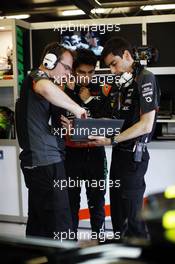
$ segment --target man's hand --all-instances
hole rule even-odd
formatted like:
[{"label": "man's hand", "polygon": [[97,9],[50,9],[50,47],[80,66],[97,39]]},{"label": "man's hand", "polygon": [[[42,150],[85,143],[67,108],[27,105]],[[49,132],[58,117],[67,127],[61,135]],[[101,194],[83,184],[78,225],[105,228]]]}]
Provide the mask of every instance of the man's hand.
[{"label": "man's hand", "polygon": [[85,102],[91,95],[89,89],[86,87],[81,87],[80,90],[79,95],[82,101]]},{"label": "man's hand", "polygon": [[61,119],[60,117],[61,121],[61,123],[64,128],[66,128],[67,132],[67,134],[70,134],[70,129],[72,128],[72,124],[71,120],[70,120],[63,115],[61,115]]},{"label": "man's hand", "polygon": [[79,107],[75,107],[75,109],[73,109],[73,114],[76,115],[74,116],[78,118],[82,118],[86,119],[87,117],[87,113],[85,109],[81,107],[77,106]]},{"label": "man's hand", "polygon": [[88,139],[93,140],[88,143],[89,145],[93,145],[95,143],[96,146],[100,146],[111,145],[111,139],[109,138],[104,137],[100,136],[88,136]]}]

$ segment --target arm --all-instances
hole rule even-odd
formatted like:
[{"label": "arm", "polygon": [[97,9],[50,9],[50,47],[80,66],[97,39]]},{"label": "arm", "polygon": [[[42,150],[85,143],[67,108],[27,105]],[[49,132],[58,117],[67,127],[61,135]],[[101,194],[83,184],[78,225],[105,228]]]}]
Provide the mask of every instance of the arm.
[{"label": "arm", "polygon": [[35,84],[34,89],[34,91],[42,96],[48,101],[54,105],[61,107],[75,114],[75,116],[80,118],[82,115],[86,115],[86,111],[77,104],[60,89],[50,81],[45,79],[41,80],[40,80]]},{"label": "arm", "polygon": [[[153,111],[144,114],[140,116],[140,121],[136,123],[132,126],[124,131],[120,134],[115,137],[118,142],[121,142],[135,138],[140,136],[151,132],[152,130],[153,125],[155,116],[155,110],[151,110]],[[92,144],[94,142],[98,145],[111,145],[111,139],[109,138],[93,136],[91,136],[88,138],[93,140]]]},{"label": "arm", "polygon": [[117,141],[120,142],[128,140],[139,137],[140,136],[151,132],[152,131],[155,115],[155,110],[151,110],[153,111],[144,114],[140,116],[140,121],[134,124],[134,125],[127,129],[117,136],[116,137]]}]

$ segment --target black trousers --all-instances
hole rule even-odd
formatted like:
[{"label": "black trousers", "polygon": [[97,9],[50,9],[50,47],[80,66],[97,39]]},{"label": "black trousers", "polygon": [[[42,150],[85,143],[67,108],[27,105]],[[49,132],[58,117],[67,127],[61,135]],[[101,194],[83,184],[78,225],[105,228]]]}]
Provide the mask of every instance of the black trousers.
[{"label": "black trousers", "polygon": [[113,149],[112,160],[110,172],[110,179],[113,181],[120,180],[120,187],[116,188],[114,187],[110,188],[110,198],[111,216],[114,234],[116,232],[120,232],[121,237],[125,236],[130,237],[147,237],[147,234],[145,224],[139,218],[139,214],[142,208],[143,202],[143,197],[146,185],[145,184],[144,176],[147,170],[149,158],[149,154],[147,150],[143,153],[143,157],[141,162],[134,162],[134,153],[117,149],[117,147]]},{"label": "black trousers", "polygon": [[67,187],[61,188],[61,181],[64,181],[64,187],[66,179],[64,167],[63,162],[61,162],[46,166],[39,166],[32,169],[22,168],[25,180],[26,185],[28,189],[28,218],[26,230],[26,235],[29,236],[46,237],[59,239],[62,231],[67,233],[72,229],[72,223],[69,202]]},{"label": "black trousers", "polygon": [[[97,147],[93,148],[80,148],[82,149],[74,148],[66,148],[66,158],[65,162],[66,176],[71,180],[78,183],[83,180],[85,181],[86,192],[88,204],[90,215],[90,220],[92,231],[98,233],[104,230],[105,215],[105,211],[104,207],[105,203],[106,181],[107,169],[106,155],[105,152],[104,147]],[[74,187],[69,187],[69,194],[71,211],[72,215],[73,227],[74,232],[77,233],[79,218],[80,201],[81,187],[76,183]]]}]

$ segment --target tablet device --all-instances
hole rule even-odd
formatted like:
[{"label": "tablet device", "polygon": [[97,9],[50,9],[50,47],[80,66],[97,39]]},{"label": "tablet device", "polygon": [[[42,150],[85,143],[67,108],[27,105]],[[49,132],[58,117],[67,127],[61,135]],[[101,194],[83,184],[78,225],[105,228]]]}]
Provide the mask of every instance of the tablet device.
[{"label": "tablet device", "polygon": [[97,119],[93,118],[89,119],[83,119],[75,118],[73,121],[73,126],[71,130],[71,140],[74,141],[85,141],[89,140],[88,137],[88,136],[92,135],[93,136],[98,136],[111,137],[120,133],[120,131],[124,122],[124,120],[120,119],[113,119],[103,118]]}]

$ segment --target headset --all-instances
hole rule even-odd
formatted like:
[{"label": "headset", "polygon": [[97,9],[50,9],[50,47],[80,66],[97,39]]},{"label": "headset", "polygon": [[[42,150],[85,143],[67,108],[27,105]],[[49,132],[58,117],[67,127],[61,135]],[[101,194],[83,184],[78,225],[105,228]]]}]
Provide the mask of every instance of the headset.
[{"label": "headset", "polygon": [[116,84],[119,88],[123,88],[123,87],[125,88],[132,84],[132,83],[135,78],[143,68],[143,66],[138,62],[134,62],[132,66],[133,70],[132,74],[131,72],[124,72],[117,81]]},{"label": "headset", "polygon": [[134,78],[133,74],[129,72],[128,74],[128,72],[124,72],[120,77],[117,82],[117,85],[121,87],[128,87],[132,83]]},{"label": "headset", "polygon": [[[47,52],[43,59],[42,64],[45,68],[49,70],[53,70],[56,66],[60,59],[60,57],[59,57],[54,53],[56,53],[55,51],[57,47],[53,47],[52,49],[51,47],[51,50]],[[63,46],[58,43],[57,42],[58,48],[62,48]]]},{"label": "headset", "polygon": [[57,58],[56,54],[52,53],[47,53],[44,57],[44,58],[42,63],[45,68],[49,70],[53,70],[56,66],[58,61],[58,56]]}]

